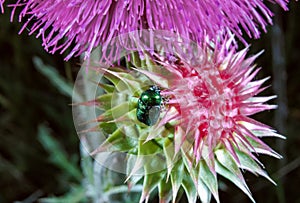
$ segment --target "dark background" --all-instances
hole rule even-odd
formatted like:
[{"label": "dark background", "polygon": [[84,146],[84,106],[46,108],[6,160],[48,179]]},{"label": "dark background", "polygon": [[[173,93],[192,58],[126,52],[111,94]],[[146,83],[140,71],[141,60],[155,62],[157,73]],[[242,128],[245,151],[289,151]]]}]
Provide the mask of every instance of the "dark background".
[{"label": "dark background", "polygon": [[[79,140],[75,131],[73,123],[70,103],[71,99],[68,95],[53,85],[50,81],[33,63],[33,56],[39,56],[45,64],[49,64],[56,69],[58,74],[67,82],[72,84],[79,68],[79,59],[73,59],[67,63],[63,61],[64,55],[50,55],[42,48],[40,39],[36,39],[35,36],[28,36],[25,30],[21,35],[17,34],[21,26],[18,22],[9,23],[10,10],[6,8],[5,13],[0,16],[0,202],[9,202],[34,199],[54,195],[58,196],[68,192],[73,184],[80,184],[81,179],[79,163],[80,158],[79,149]],[[245,174],[247,182],[257,202],[300,202],[299,190],[300,186],[300,148],[300,92],[300,67],[299,63],[300,55],[300,30],[298,26],[300,19],[300,5],[292,1],[290,5],[290,12],[284,12],[280,9],[273,7],[277,14],[274,20],[275,26],[268,26],[268,34],[262,34],[261,39],[251,40],[250,55],[264,49],[265,51],[256,62],[263,67],[258,78],[262,78],[271,75],[272,79],[267,82],[272,87],[263,93],[268,95],[276,93],[279,97],[273,103],[279,104],[279,109],[255,115],[255,118],[274,127],[288,138],[284,141],[273,138],[264,140],[274,149],[282,154],[285,158],[279,161],[273,158],[260,155],[259,159],[265,164],[267,171],[278,184],[277,188],[266,180],[247,173]],[[245,195],[232,184],[220,179],[228,185],[220,192],[221,202],[250,202]],[[54,141],[54,147],[40,135],[40,126],[46,127]],[[61,151],[71,165],[66,166],[53,158],[57,152],[56,147]],[[71,174],[68,167],[79,167]],[[285,56],[281,61],[280,55]]]}]

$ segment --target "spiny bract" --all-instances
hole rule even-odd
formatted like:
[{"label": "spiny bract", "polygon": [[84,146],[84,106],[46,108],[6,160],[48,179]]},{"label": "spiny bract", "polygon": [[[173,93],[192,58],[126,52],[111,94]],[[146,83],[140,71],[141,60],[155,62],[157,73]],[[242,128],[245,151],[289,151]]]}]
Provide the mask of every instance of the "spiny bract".
[{"label": "spiny bract", "polygon": [[[238,52],[233,50],[229,51],[225,44],[203,45],[197,52],[197,56],[186,60],[180,56],[159,54],[140,60],[140,54],[132,54],[127,68],[117,67],[105,68],[95,67],[111,84],[99,84],[106,92],[95,99],[97,106],[104,111],[95,121],[99,123],[97,128],[107,138],[92,154],[109,151],[127,152],[127,180],[130,185],[135,184],[143,178],[143,191],[140,201],[148,200],[150,193],[157,187],[159,192],[160,202],[175,202],[179,191],[184,190],[190,203],[195,203],[198,197],[203,202],[209,202],[212,195],[219,203],[218,186],[218,175],[222,176],[233,182],[239,188],[254,202],[241,170],[246,170],[264,177],[273,182],[262,168],[262,164],[257,159],[254,153],[261,153],[280,158],[280,155],[275,152],[262,141],[261,137],[273,136],[283,138],[268,126],[247,116],[266,110],[275,108],[275,106],[263,103],[275,97],[255,97],[266,88],[260,86],[267,80],[265,79],[252,81],[258,72],[253,63],[257,55],[246,59],[247,48]],[[137,102],[140,94],[154,84],[160,87],[162,97],[166,98],[158,122],[153,126],[148,126],[138,121],[136,117]],[[138,172],[143,176],[134,176]]]}]

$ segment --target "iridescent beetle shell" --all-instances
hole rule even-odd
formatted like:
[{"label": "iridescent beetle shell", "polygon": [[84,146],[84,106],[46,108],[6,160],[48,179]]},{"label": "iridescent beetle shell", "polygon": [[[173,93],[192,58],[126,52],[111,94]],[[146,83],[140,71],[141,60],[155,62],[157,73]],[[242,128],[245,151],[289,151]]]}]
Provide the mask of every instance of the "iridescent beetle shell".
[{"label": "iridescent beetle shell", "polygon": [[142,93],[138,101],[138,103],[136,115],[138,120],[143,123],[149,126],[155,125],[160,115],[161,106],[162,102],[162,98],[160,94],[160,89],[156,86],[154,85]]}]

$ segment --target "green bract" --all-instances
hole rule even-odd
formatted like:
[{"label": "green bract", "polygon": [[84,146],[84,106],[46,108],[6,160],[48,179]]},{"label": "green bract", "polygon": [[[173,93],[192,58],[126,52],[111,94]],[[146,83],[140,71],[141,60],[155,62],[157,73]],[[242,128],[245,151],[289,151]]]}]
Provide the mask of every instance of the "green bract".
[{"label": "green bract", "polygon": [[[212,196],[219,203],[218,184],[218,175],[224,177],[235,184],[254,202],[243,176],[241,169],[260,175],[271,180],[267,174],[250,154],[246,150],[241,143],[237,143],[240,147],[231,148],[236,152],[239,164],[222,143],[216,145],[211,153],[208,146],[202,145],[202,156],[200,160],[196,160],[193,147],[195,141],[194,134],[186,130],[180,123],[180,118],[172,119],[178,111],[175,107],[171,107],[166,104],[163,111],[160,111],[163,92],[169,88],[169,79],[173,77],[166,69],[159,66],[147,58],[142,61],[133,54],[132,59],[126,68],[119,67],[103,68],[97,69],[109,82],[98,85],[106,92],[96,99],[98,106],[102,111],[97,120],[99,129],[105,137],[104,141],[92,154],[103,152],[126,152],[126,159],[127,183],[131,186],[138,183],[143,183],[143,191],[139,202],[148,201],[151,192],[157,189],[161,203],[174,202],[185,192],[189,203],[195,203],[198,197],[204,203],[210,202]],[[257,142],[250,137],[247,137],[247,142],[252,143]],[[258,142],[254,149],[258,151],[261,147]],[[162,93],[155,85],[161,87]]]}]

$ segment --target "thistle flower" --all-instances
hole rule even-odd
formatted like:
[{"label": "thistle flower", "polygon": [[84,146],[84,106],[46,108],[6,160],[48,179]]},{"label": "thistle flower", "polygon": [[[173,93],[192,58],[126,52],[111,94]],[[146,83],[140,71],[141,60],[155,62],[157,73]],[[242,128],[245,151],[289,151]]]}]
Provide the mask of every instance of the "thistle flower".
[{"label": "thistle flower", "polygon": [[[275,108],[275,105],[264,104],[275,96],[263,97],[256,96],[266,88],[261,86],[268,78],[252,81],[259,71],[253,63],[258,55],[246,58],[247,48],[241,51],[229,50],[233,38],[222,43],[205,43],[195,52],[195,56],[188,58],[184,58],[180,55],[163,54],[147,56],[142,60],[135,54],[131,54],[130,61],[127,68],[117,67],[104,68],[97,66],[93,68],[102,74],[112,84],[97,84],[106,92],[92,101],[82,103],[86,105],[94,105],[104,111],[92,121],[97,123],[96,127],[84,132],[82,136],[89,131],[99,131],[104,140],[102,144],[92,151],[93,155],[110,152],[124,152],[127,157],[124,161],[129,187],[142,181],[144,189],[140,201],[148,200],[150,193],[157,187],[159,191],[160,202],[175,202],[180,188],[184,190],[188,198],[189,203],[195,203],[198,197],[204,202],[210,202],[212,195],[219,203],[218,186],[218,175],[222,176],[230,180],[238,187],[254,202],[250,191],[243,177],[242,169],[262,176],[274,183],[263,169],[263,166],[255,156],[259,153],[265,154],[278,158],[282,158],[261,140],[262,137],[272,136],[284,138],[268,126],[249,117],[258,112]],[[161,100],[158,95],[163,99],[162,106],[156,106]],[[145,122],[148,118],[152,122]],[[139,118],[145,115],[145,119]]]},{"label": "thistle flower", "polygon": [[[77,56],[83,53],[87,59],[90,55],[92,49],[100,45],[106,46],[115,37],[132,31],[145,29],[150,30],[165,30],[173,32],[197,42],[201,42],[206,35],[213,39],[217,33],[229,34],[227,33],[233,33],[245,42],[242,36],[243,30],[251,37],[258,38],[260,35],[259,27],[266,32],[266,25],[272,23],[271,17],[272,13],[262,0],[242,0],[238,1],[232,0],[223,1],[217,0],[209,1],[196,1],[188,0],[183,2],[178,0],[166,1],[122,0],[115,1],[91,0],[66,0],[62,1],[50,0],[18,0],[16,3],[9,6],[13,8],[12,19],[17,8],[21,7],[22,11],[19,15],[19,22],[25,18],[25,22],[20,32],[26,28],[30,30],[29,35],[36,34],[37,37],[41,37],[45,48],[48,52],[53,53],[58,51],[62,53],[69,49],[66,60],[73,56]],[[286,11],[288,0],[268,0],[278,4]],[[118,46],[123,46],[121,41]],[[5,2],[1,0],[1,5]]]},{"label": "thistle flower", "polygon": [[[276,108],[276,105],[269,105],[263,103],[269,100],[275,98],[275,96],[263,97],[253,97],[265,89],[260,86],[269,78],[265,78],[257,81],[250,81],[255,77],[259,70],[252,65],[257,55],[245,60],[247,48],[237,53],[233,51],[228,52],[222,47],[215,49],[213,53],[210,48],[204,47],[200,54],[206,56],[201,58],[192,67],[182,61],[178,61],[174,64],[164,63],[164,67],[173,73],[169,79],[169,86],[163,93],[169,100],[167,103],[170,108],[174,107],[177,111],[172,115],[172,119],[180,120],[179,126],[183,128],[185,133],[182,142],[189,133],[193,132],[194,147],[193,151],[197,162],[203,157],[203,147],[207,147],[210,161],[206,162],[214,173],[214,158],[213,151],[221,143],[239,165],[240,162],[234,148],[247,150],[247,154],[251,155],[251,152],[257,152],[249,140],[253,141],[261,146],[259,152],[263,152],[279,158],[280,157],[261,141],[257,136],[256,132],[271,132],[270,127],[263,124],[248,117],[259,112]],[[171,121],[164,118],[163,123]]]}]

